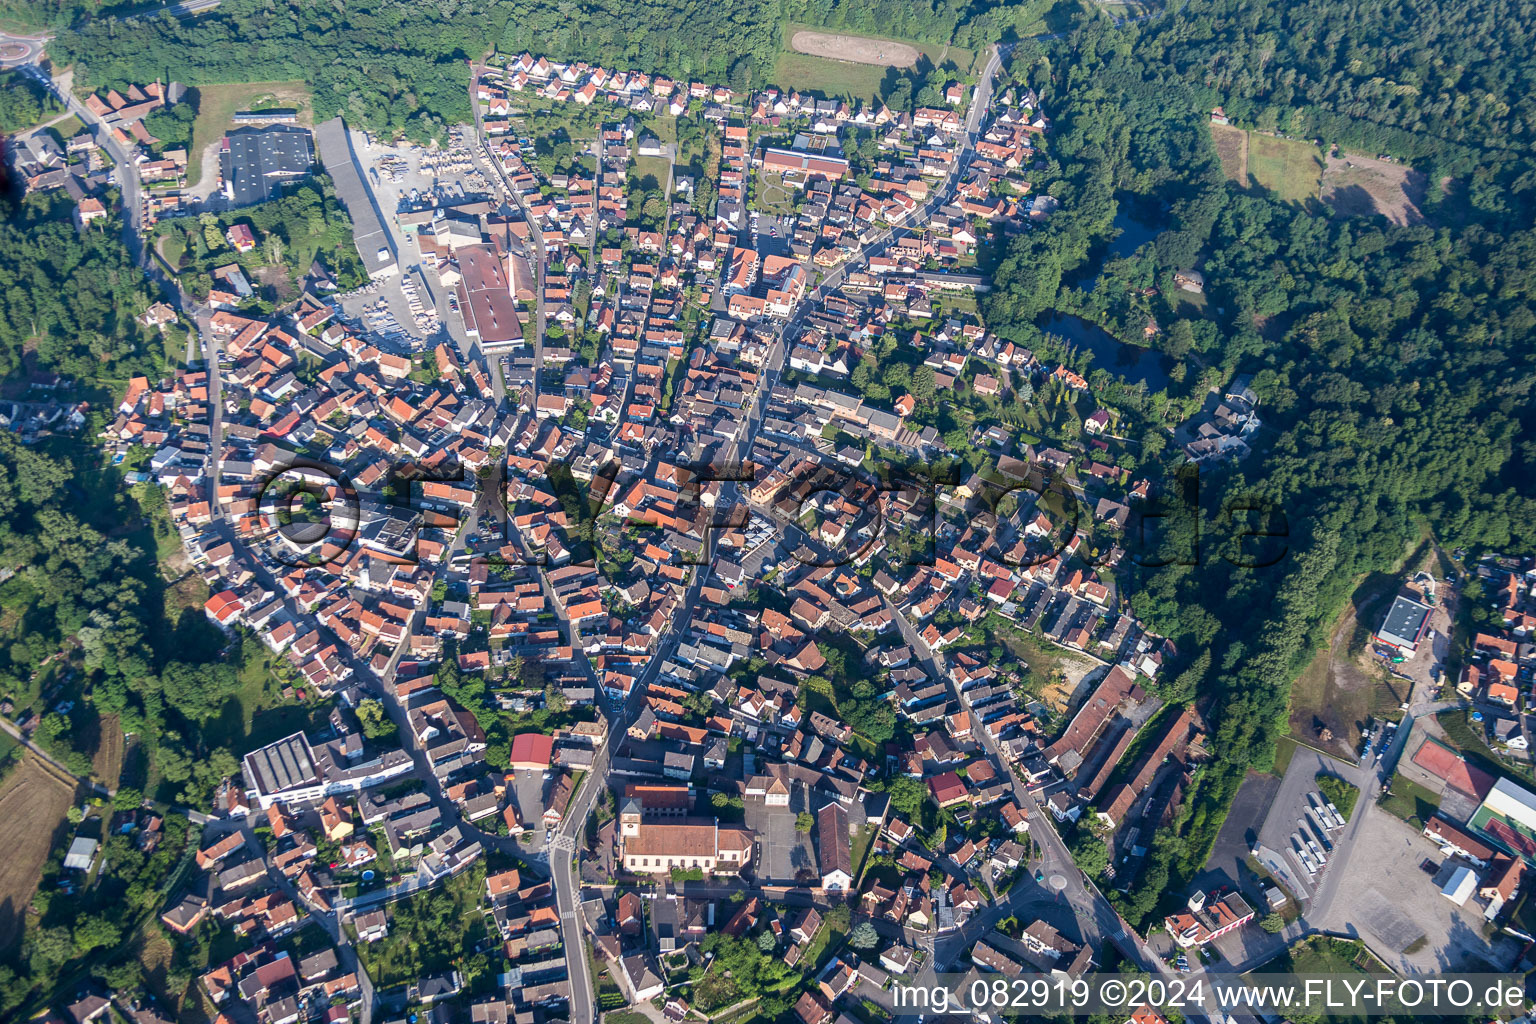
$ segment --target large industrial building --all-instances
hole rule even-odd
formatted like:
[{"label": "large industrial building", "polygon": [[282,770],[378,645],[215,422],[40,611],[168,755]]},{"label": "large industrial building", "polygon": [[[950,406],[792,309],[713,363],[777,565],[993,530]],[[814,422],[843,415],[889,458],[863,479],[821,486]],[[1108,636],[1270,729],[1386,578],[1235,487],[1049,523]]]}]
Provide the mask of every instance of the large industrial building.
[{"label": "large industrial building", "polygon": [[266,128],[244,127],[230,131],[222,141],[220,156],[224,195],[234,204],[243,206],[263,202],[274,197],[284,184],[304,178],[315,164],[314,145],[310,131],[296,126],[274,125]]},{"label": "large industrial building", "polygon": [[314,746],[302,733],[294,733],[245,755],[242,766],[248,793],[254,805],[264,810],[272,805],[299,806],[317,803],[331,795],[354,793],[410,771],[413,766],[411,756],[401,749],[390,750],[379,756],[365,758],[354,734]]},{"label": "large industrial building", "polygon": [[524,343],[522,325],[506,272],[505,258],[494,245],[478,244],[458,247],[455,251],[459,269],[458,299],[467,334],[487,352],[502,351],[520,346]]}]

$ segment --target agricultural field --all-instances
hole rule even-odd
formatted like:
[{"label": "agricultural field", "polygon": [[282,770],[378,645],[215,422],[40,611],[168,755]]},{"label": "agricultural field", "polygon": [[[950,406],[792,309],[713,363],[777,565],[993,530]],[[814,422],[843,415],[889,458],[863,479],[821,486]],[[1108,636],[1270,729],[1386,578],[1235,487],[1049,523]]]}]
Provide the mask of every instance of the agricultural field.
[{"label": "agricultural field", "polygon": [[0,951],[9,950],[20,935],[23,916],[37,886],[51,850],[66,833],[65,813],[73,798],[75,790],[74,780],[28,751],[20,765],[10,772],[0,787],[0,821],[26,823],[28,827],[8,829],[10,839],[6,856],[0,863]]},{"label": "agricultural field", "polygon": [[890,40],[837,34],[801,29],[791,37],[791,48],[798,53],[842,61],[886,67],[908,68],[915,65],[922,54],[915,46]]},{"label": "agricultural field", "polygon": [[1213,139],[1226,178],[1244,187],[1248,185],[1248,133],[1241,129],[1227,125],[1213,124],[1211,130]]},{"label": "agricultural field", "polygon": [[1322,187],[1324,162],[1321,152],[1308,142],[1247,131],[1228,125],[1211,124],[1211,132],[1225,177],[1245,188],[1260,187],[1285,200],[1304,203],[1317,198]]},{"label": "agricultural field", "polygon": [[1247,170],[1252,184],[1267,190],[1282,200],[1305,203],[1318,197],[1321,186],[1323,164],[1322,153],[1312,143],[1250,132],[1247,150]]},{"label": "agricultural field", "polygon": [[116,788],[123,768],[125,749],[125,737],[116,714],[100,717],[97,726],[97,741],[93,756],[92,775],[111,790]]}]

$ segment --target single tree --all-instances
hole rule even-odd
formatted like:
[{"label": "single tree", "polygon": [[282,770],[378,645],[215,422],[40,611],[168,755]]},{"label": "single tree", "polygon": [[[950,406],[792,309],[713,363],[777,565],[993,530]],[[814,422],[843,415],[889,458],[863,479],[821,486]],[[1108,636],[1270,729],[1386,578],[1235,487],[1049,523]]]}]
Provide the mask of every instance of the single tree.
[{"label": "single tree", "polygon": [[872,924],[867,920],[856,925],[849,936],[849,942],[855,949],[866,950],[873,948],[878,942],[879,936]]}]

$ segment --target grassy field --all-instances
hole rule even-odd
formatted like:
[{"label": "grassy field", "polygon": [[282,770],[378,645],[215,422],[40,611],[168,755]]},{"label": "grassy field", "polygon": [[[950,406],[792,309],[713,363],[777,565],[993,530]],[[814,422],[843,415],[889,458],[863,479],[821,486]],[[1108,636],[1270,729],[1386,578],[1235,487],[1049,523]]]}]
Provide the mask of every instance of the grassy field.
[{"label": "grassy field", "polygon": [[309,731],[322,723],[333,705],[331,701],[285,701],[282,695],[283,684],[273,672],[274,656],[260,641],[248,637],[243,644],[244,658],[239,670],[240,690],[226,702],[217,718],[205,724],[203,732],[206,741],[212,746],[225,746],[242,750],[260,746],[297,731]]},{"label": "grassy field", "polygon": [[880,97],[884,80],[891,69],[872,65],[839,61],[787,51],[779,56],[773,72],[773,83],[782,89],[816,92],[826,96],[873,103]]},{"label": "grassy field", "polygon": [[116,789],[122,771],[125,751],[125,738],[116,715],[101,716],[98,725],[98,740],[93,756],[92,775],[110,789]]},{"label": "grassy field", "polygon": [[[1358,941],[1315,935],[1296,944],[1260,970],[1262,974],[1294,974],[1308,978],[1323,975],[1385,975],[1391,973]],[[1339,1021],[1364,1021],[1370,1018],[1337,1011],[1329,1014],[1329,1019]]]},{"label": "grassy field", "polygon": [[1210,128],[1225,177],[1229,180],[1245,188],[1248,183],[1248,133],[1242,129],[1213,123]]},{"label": "grassy field", "polygon": [[62,146],[70,139],[82,132],[84,126],[80,119],[74,115],[70,116],[49,127],[47,131],[54,136],[55,140]]},{"label": "grassy field", "polygon": [[654,190],[659,194],[665,193],[670,168],[668,160],[664,157],[635,156],[629,175],[644,188],[651,188],[654,181]]},{"label": "grassy field", "polygon": [[[879,65],[837,60],[793,51],[787,44],[798,31],[829,32],[861,38],[869,38],[842,31],[789,22],[782,33],[787,46],[776,62],[771,83],[781,88],[814,92],[827,97],[872,102],[878,100],[887,81],[893,82],[901,70]],[[954,64],[958,76],[976,77],[985,63],[986,50],[974,51],[961,47],[894,39],[917,49],[921,55],[918,66]]]},{"label": "grassy field", "polygon": [[1251,183],[1266,189],[1282,200],[1304,202],[1318,198],[1324,164],[1321,152],[1310,143],[1250,132],[1248,139],[1247,168]]},{"label": "grassy field", "polygon": [[676,144],[678,140],[676,117],[668,114],[660,114],[655,116],[647,123],[647,127],[653,132],[660,141],[666,144]]},{"label": "grassy field", "polygon": [[[1383,601],[1396,591],[1397,578],[1390,573],[1373,573],[1364,578],[1351,596],[1351,604],[1345,607],[1330,628],[1328,645],[1320,649],[1291,687],[1291,735],[1302,742],[1346,758],[1358,748],[1363,724],[1370,718],[1400,718],[1399,704],[1406,698],[1394,688],[1395,681],[1363,655],[1370,622],[1374,620]],[[1321,730],[1327,727],[1333,739],[1323,740]]]},{"label": "grassy field", "polygon": [[10,836],[6,855],[0,862],[0,951],[10,950],[21,934],[24,913],[33,896],[52,847],[67,834],[65,815],[76,789],[63,773],[28,751],[20,765],[9,774],[0,790],[0,821],[26,825],[8,829]]},{"label": "grassy field", "polygon": [[1421,828],[1439,807],[1441,797],[1400,774],[1395,774],[1391,782],[1392,793],[1380,802],[1381,807],[1404,821]]},{"label": "grassy field", "polygon": [[295,80],[198,86],[199,102],[198,114],[193,124],[191,149],[189,153],[188,186],[195,186],[200,182],[204,173],[217,174],[217,167],[204,168],[203,161],[205,150],[220,139],[232,126],[232,117],[235,111],[260,107],[291,107],[299,109],[299,122],[309,127],[313,122],[309,88],[305,83]]}]

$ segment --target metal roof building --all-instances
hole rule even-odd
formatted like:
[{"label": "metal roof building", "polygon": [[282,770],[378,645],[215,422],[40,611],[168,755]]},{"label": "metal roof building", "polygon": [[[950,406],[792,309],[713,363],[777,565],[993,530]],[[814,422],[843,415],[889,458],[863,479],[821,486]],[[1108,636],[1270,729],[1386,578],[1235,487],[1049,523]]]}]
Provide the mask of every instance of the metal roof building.
[{"label": "metal roof building", "polygon": [[1467,900],[1477,888],[1477,876],[1470,868],[1463,866],[1457,868],[1442,887],[1441,894],[1459,906],[1465,904]]},{"label": "metal roof building", "polygon": [[1394,601],[1376,635],[1378,641],[1411,653],[1415,651],[1424,634],[1431,611],[1430,607],[1410,597],[1398,596]]},{"label": "metal roof building", "polygon": [[283,184],[306,177],[315,162],[314,144],[309,130],[294,126],[273,125],[265,128],[244,127],[230,131],[222,142],[220,156],[224,195],[235,205],[249,205],[266,201],[276,195]]}]

